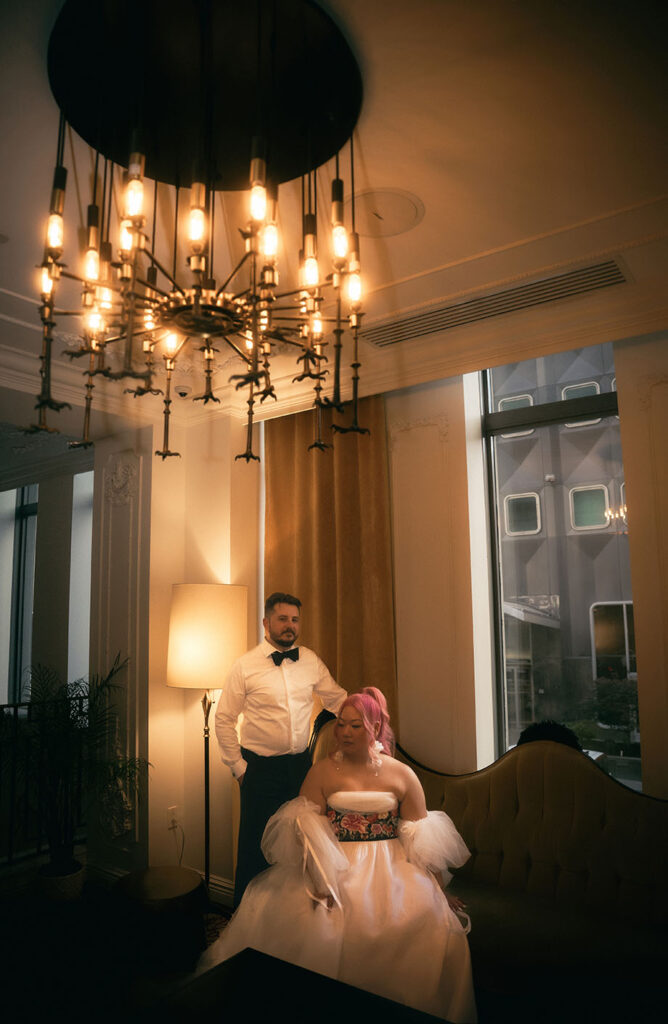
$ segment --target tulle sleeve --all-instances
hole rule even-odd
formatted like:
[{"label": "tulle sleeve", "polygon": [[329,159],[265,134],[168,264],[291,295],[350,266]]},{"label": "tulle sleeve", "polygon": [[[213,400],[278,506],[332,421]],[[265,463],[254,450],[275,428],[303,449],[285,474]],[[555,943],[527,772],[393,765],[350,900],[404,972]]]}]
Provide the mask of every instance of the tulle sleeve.
[{"label": "tulle sleeve", "polygon": [[452,876],[448,869],[462,866],[470,858],[470,852],[449,816],[441,811],[429,811],[426,817],[416,821],[404,820],[399,821],[399,837],[406,854],[407,859],[421,869],[442,872],[444,884],[448,884]]},{"label": "tulle sleeve", "polygon": [[[269,864],[302,865],[307,883],[311,881],[316,893],[330,893],[336,903],[340,905],[337,879],[340,873],[348,868],[349,863],[333,834],[327,818],[319,812],[318,806],[307,798],[300,796],[282,805],[270,819],[265,829],[262,840],[262,851]],[[308,892],[315,899],[314,892]]]}]

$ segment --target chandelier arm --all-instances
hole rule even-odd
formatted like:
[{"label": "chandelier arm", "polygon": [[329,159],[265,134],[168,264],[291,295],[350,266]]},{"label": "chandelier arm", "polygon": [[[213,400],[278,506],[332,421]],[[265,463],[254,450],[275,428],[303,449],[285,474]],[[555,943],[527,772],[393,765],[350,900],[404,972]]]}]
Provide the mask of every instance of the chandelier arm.
[{"label": "chandelier arm", "polygon": [[[95,288],[100,282],[88,279],[79,275],[78,274],[61,269],[60,274],[63,277],[92,288]],[[119,286],[110,281],[105,282],[105,287],[120,293],[121,290]],[[58,311],[59,315],[62,315],[62,311]]]},{"label": "chandelier arm", "polygon": [[250,387],[249,397],[247,401],[248,408],[247,423],[247,433],[246,448],[244,452],[234,457],[236,461],[240,459],[245,459],[247,463],[252,460],[260,462],[259,457],[254,454],[252,450],[253,428],[254,385],[251,380]]},{"label": "chandelier arm", "polygon": [[247,362],[246,356],[242,349],[233,342],[229,336],[225,336],[224,340],[233,350],[241,359]]},{"label": "chandelier arm", "polygon": [[163,402],[164,407],[163,418],[163,446],[162,450],[156,450],[155,455],[160,456],[164,462],[165,458],[170,457],[180,457],[180,452],[172,452],[169,448],[169,424],[171,400],[171,380],[174,362],[171,358],[165,359],[166,365],[166,381],[165,392]]},{"label": "chandelier arm", "polygon": [[[143,286],[151,289],[151,290],[164,298],[169,298],[169,293],[157,287],[157,285],[147,281],[147,280],[141,278],[137,278],[137,283]],[[137,296],[153,306],[157,305],[156,301],[145,295]]]},{"label": "chandelier arm", "polygon": [[267,332],[267,336],[282,343],[290,345],[297,348],[303,349],[303,345],[300,341],[296,341],[287,337],[283,334],[278,332]]},{"label": "chandelier arm", "polygon": [[126,325],[124,353],[123,358],[123,375],[131,375],[133,372],[133,358],[134,326],[135,314],[134,303],[132,300],[136,279],[137,255],[135,251],[132,261],[130,283],[129,288],[123,295],[123,301]]},{"label": "chandelier arm", "polygon": [[333,331],[335,337],[334,346],[334,375],[333,390],[331,399],[325,399],[325,404],[330,405],[340,410],[342,405],[340,394],[341,360],[342,352],[342,336],[344,332],[341,323],[341,300],[340,291],[337,291],[337,307],[336,326]]},{"label": "chandelier arm", "polygon": [[250,255],[250,251],[244,253],[242,258],[227,278],[218,289],[216,293],[216,298],[218,298],[224,291],[227,286],[241,269]]},{"label": "chandelier arm", "polygon": [[146,254],[151,261],[158,269],[170,282],[179,293],[185,297],[185,291],[178,283],[172,275],[160,262],[150,250],[144,250]]},{"label": "chandelier arm", "polygon": [[322,451],[332,446],[326,443],[322,437],[322,402],[321,398],[323,374],[320,373],[320,357],[317,361],[318,374],[316,374],[315,395],[315,437],[313,442],[308,448],[308,450],[316,449]]},{"label": "chandelier arm", "polygon": [[358,322],[359,318],[356,316],[353,326],[353,360],[350,367],[353,369],[352,388],[352,421],[350,427],[342,427],[336,424],[332,424],[332,429],[337,433],[348,433],[352,432],[362,434],[370,434],[369,428],[360,427],[358,421],[358,394],[359,374],[358,372],[360,365],[358,358],[358,333],[359,327]]},{"label": "chandelier arm", "polygon": [[54,324],[52,318],[54,309],[46,303],[40,309],[43,327],[43,339],[42,352],[40,358],[40,366],[41,388],[37,400],[35,408],[39,410],[38,423],[31,425],[30,432],[41,430],[51,432],[59,432],[48,427],[46,421],[46,409],[50,408],[54,411],[59,411],[63,408],[72,408],[69,403],[56,402],[53,398],[51,392],[51,366],[53,337],[52,332]]},{"label": "chandelier arm", "polygon": [[93,443],[90,439],[90,419],[94,388],[93,379],[95,368],[95,351],[91,348],[90,353],[89,368],[87,376],[83,430],[81,439],[77,441],[68,441],[68,447],[73,449],[90,447]]}]

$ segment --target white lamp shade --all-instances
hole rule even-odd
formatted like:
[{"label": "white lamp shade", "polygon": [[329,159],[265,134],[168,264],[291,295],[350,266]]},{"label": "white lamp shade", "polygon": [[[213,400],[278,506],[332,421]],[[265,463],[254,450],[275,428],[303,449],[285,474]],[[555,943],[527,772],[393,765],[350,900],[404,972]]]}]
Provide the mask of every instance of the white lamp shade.
[{"label": "white lamp shade", "polygon": [[232,665],[247,649],[247,588],[243,586],[220,584],[174,584],[172,590],[167,667],[167,685],[186,688],[216,689],[221,688]]}]

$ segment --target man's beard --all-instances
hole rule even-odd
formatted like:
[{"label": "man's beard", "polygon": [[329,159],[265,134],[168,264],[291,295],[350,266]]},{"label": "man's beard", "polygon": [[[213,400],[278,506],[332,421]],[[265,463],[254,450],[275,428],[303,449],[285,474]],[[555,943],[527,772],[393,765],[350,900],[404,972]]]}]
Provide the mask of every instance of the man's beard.
[{"label": "man's beard", "polygon": [[273,643],[284,648],[288,649],[293,646],[296,639],[295,633],[290,632],[288,637],[283,631],[281,634],[271,634],[270,637]]}]

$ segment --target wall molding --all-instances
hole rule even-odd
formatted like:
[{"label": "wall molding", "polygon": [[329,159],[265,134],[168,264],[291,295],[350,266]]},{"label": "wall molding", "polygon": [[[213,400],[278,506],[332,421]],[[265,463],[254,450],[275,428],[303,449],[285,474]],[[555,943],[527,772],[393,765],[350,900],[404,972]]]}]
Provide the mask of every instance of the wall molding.
[{"label": "wall molding", "polygon": [[429,417],[423,417],[419,419],[411,420],[395,420],[390,423],[389,438],[389,447],[391,452],[393,450],[397,441],[401,435],[419,429],[435,427],[438,432],[439,440],[443,445],[448,441],[449,421],[447,415],[436,415]]}]

